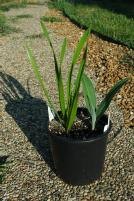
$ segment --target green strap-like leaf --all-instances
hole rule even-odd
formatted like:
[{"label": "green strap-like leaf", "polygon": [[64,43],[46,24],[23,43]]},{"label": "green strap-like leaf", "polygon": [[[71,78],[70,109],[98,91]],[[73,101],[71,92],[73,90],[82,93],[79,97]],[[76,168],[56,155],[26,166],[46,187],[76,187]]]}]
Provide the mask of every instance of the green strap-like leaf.
[{"label": "green strap-like leaf", "polygon": [[61,67],[64,59],[66,50],[67,42],[66,38],[64,38],[64,39],[61,50],[60,57],[60,67]]},{"label": "green strap-like leaf", "polygon": [[78,103],[78,95],[77,93],[72,104],[72,106],[70,110],[70,113],[68,117],[67,127],[65,128],[67,128],[67,132],[70,130],[75,120],[77,111]]},{"label": "green strap-like leaf", "polygon": [[[61,70],[61,65],[60,65],[59,67],[58,62],[56,56],[51,40],[49,36],[49,34],[45,26],[43,21],[39,22],[41,23],[41,27],[44,35],[46,39],[47,39],[52,50],[53,55],[54,59],[55,67],[56,78],[58,89],[59,96],[60,108],[64,117],[65,114],[65,102],[64,91],[63,82]],[[64,40],[61,52],[60,63],[61,64],[62,64],[63,59],[64,57],[66,45],[66,40]]]},{"label": "green strap-like leaf", "polygon": [[96,94],[94,86],[90,78],[87,78],[89,77],[85,74],[83,74],[82,81],[83,91],[85,99],[86,106],[91,116],[92,120],[92,128],[94,131],[96,120],[96,110],[95,112],[96,108]]},{"label": "green strap-like leaf", "polygon": [[115,95],[120,90],[122,86],[128,82],[129,78],[125,78],[123,79],[118,81],[112,88],[108,93],[104,99],[100,104],[98,107],[96,112],[97,120],[98,121],[105,112],[106,111],[108,107],[111,102],[112,99]]},{"label": "green strap-like leaf", "polygon": [[60,99],[62,110],[63,115],[65,115],[65,100],[64,89],[62,76],[61,69],[63,61],[65,56],[67,42],[65,37],[64,39],[61,50],[60,54],[60,58],[59,71],[59,77],[60,75],[59,82],[60,95]]},{"label": "green strap-like leaf", "polygon": [[90,29],[89,29],[86,31],[85,32],[81,38],[74,53],[71,66],[68,76],[67,85],[67,94],[68,102],[70,102],[71,87],[71,83],[73,70],[75,65],[77,62],[80,55],[81,51],[84,46],[84,45],[87,41],[90,31]]},{"label": "green strap-like leaf", "polygon": [[96,107],[96,93],[94,85],[91,79],[84,73],[82,79],[82,84],[84,85],[82,85],[84,88],[83,93],[84,91],[85,95],[89,96],[91,100],[90,103],[91,101],[91,106],[92,104],[95,109]]},{"label": "green strap-like leaf", "polygon": [[51,47],[52,47],[52,44],[50,39],[49,34],[46,27],[45,26],[43,21],[41,20],[40,22],[42,30],[44,35],[48,41]]},{"label": "green strap-like leaf", "polygon": [[52,102],[48,92],[45,86],[45,83],[40,73],[39,68],[37,64],[34,56],[33,55],[32,50],[28,47],[27,46],[28,57],[33,69],[35,75],[37,79],[38,80],[42,90],[44,94],[47,99],[48,103],[50,107],[54,113],[58,118],[61,123],[62,123],[62,121],[57,112]]},{"label": "green strap-like leaf", "polygon": [[80,66],[77,77],[75,82],[74,93],[79,91],[79,89],[82,77],[85,67],[87,55],[88,50],[88,46],[86,44],[86,46],[83,56]]},{"label": "green strap-like leaf", "polygon": [[75,84],[74,93],[71,94],[70,105],[68,107],[69,112],[68,119],[70,121],[66,122],[68,123],[67,126],[68,131],[71,128],[76,116],[77,111],[78,99],[80,85],[81,81],[85,66],[86,62],[87,52],[87,46],[86,46],[83,56],[80,66],[77,77]]}]

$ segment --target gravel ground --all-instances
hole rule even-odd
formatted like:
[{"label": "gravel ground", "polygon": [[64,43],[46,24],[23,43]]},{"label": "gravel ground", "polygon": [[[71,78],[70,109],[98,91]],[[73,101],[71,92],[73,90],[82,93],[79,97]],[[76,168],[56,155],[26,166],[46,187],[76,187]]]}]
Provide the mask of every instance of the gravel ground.
[{"label": "gravel ground", "polygon": [[[39,86],[35,78],[28,61],[25,46],[26,42],[32,47],[36,56],[44,77],[49,86],[49,88],[52,96],[57,106],[57,99],[55,86],[52,56],[48,44],[41,36],[39,22],[40,17],[49,12],[47,6],[31,5],[26,8],[15,10],[13,9],[6,13],[7,17],[11,17],[22,14],[32,14],[34,18],[20,19],[12,24],[21,31],[0,38],[0,71],[2,93],[0,99],[0,124],[1,122],[0,131],[0,147],[7,153],[9,162],[8,170],[0,191],[0,196],[2,201],[54,201],[58,200],[65,201],[114,201],[130,201],[134,200],[133,191],[134,191],[132,170],[133,156],[132,148],[133,136],[133,130],[130,128],[125,128],[123,114],[121,110],[113,101],[110,107],[111,117],[114,126],[113,126],[109,136],[105,165],[105,170],[100,180],[83,187],[77,186],[73,187],[66,184],[57,177],[54,170],[49,147],[47,132],[48,117],[46,104],[39,89]],[[57,54],[63,38],[64,37],[50,29],[50,32]],[[66,77],[67,67],[71,57],[72,48],[70,47],[67,54],[67,62],[63,69],[64,78]],[[82,97],[79,105],[83,104]],[[98,101],[102,98],[99,94]]]}]

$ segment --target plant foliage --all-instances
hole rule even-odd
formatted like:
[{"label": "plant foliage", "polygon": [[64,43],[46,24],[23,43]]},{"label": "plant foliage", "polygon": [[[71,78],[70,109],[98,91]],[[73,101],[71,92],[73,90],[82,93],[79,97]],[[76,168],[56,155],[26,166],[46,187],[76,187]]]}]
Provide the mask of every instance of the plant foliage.
[{"label": "plant foliage", "polygon": [[[44,80],[40,73],[39,68],[39,66],[37,65],[35,57],[33,55],[31,48],[27,48],[28,52],[28,56],[32,66],[34,72],[36,77],[38,80],[46,98],[47,98],[48,104],[53,112],[65,129],[66,132],[68,133],[72,126],[74,121],[75,121],[77,110],[78,100],[80,85],[86,62],[87,52],[87,40],[90,32],[89,28],[83,35],[78,43],[78,44],[74,53],[70,69],[69,71],[66,86],[67,84],[67,91],[65,91],[63,83],[62,72],[62,65],[65,57],[66,47],[67,42],[66,41],[66,37],[64,40],[61,49],[59,61],[57,58],[48,32],[45,26],[43,21],[41,21],[41,26],[43,33],[44,36],[47,40],[51,48],[54,60],[55,67],[55,71],[59,100],[60,108],[62,115],[59,115],[55,108],[54,104],[52,101],[48,91]],[[72,76],[74,68],[78,60],[82,50],[85,45],[86,45],[82,58],[74,86],[72,86]]]},{"label": "plant foliage", "polygon": [[97,122],[103,115],[109,106],[113,97],[114,97],[117,92],[119,92],[119,91],[123,85],[127,83],[129,79],[128,78],[124,78],[124,79],[118,81],[110,90],[106,95],[104,99],[102,101],[98,106],[97,108],[96,103],[96,95],[95,88],[93,84],[91,79],[84,74],[83,73],[82,82],[83,90],[86,106],[88,110],[91,117],[92,123],[92,130],[94,130]]}]

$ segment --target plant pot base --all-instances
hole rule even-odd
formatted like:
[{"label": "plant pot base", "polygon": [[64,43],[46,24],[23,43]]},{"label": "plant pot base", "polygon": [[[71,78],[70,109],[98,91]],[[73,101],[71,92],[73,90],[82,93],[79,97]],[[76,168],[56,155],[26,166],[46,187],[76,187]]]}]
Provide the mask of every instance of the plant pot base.
[{"label": "plant pot base", "polygon": [[101,133],[96,137],[91,138],[87,140],[77,140],[63,136],[61,134],[61,136],[54,134],[50,133],[49,136],[50,140],[50,144],[53,158],[56,171],[57,171],[57,175],[64,181],[69,184],[74,185],[84,185],[89,184],[96,180],[100,178],[103,170],[105,155],[107,138],[110,128],[105,133]]},{"label": "plant pot base", "polygon": [[63,177],[60,175],[61,173],[58,174],[58,172],[56,172],[58,177],[64,182],[69,185],[76,186],[80,186],[89,185],[96,181],[97,180],[101,179],[102,174],[101,172],[101,175],[97,175],[99,176],[92,178],[94,179],[90,179],[88,178],[80,181],[80,179],[74,181],[74,179],[72,182],[72,179],[68,180],[68,178],[64,177]]}]

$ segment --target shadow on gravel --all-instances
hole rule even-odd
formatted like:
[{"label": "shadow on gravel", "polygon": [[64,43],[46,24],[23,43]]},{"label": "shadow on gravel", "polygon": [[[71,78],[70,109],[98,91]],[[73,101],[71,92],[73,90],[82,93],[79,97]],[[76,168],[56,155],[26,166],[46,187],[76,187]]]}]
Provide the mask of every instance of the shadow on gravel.
[{"label": "shadow on gravel", "polygon": [[55,171],[54,166],[52,160],[49,144],[48,137],[48,115],[47,106],[45,102],[40,99],[32,97],[23,87],[16,79],[9,75],[0,72],[0,79],[2,83],[2,96],[6,101],[7,103],[5,109],[8,114],[13,118],[21,129],[28,139],[36,149],[38,152],[55,173]]}]

